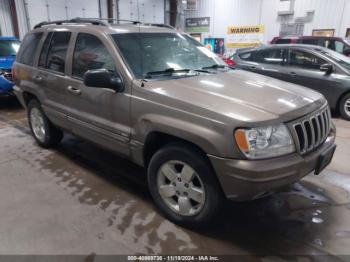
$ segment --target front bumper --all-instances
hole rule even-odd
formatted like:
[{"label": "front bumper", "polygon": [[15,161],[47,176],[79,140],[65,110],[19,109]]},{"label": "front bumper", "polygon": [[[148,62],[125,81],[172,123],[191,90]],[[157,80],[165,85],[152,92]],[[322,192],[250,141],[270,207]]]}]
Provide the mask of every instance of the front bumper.
[{"label": "front bumper", "polygon": [[322,154],[335,144],[335,130],[332,130],[323,145],[313,152],[303,156],[296,153],[276,158],[260,160],[245,160],[221,158],[210,155],[208,156],[216,173],[223,190],[227,198],[238,201],[256,199],[277,190],[282,187],[293,183],[299,180],[303,177],[315,171],[321,154]]}]

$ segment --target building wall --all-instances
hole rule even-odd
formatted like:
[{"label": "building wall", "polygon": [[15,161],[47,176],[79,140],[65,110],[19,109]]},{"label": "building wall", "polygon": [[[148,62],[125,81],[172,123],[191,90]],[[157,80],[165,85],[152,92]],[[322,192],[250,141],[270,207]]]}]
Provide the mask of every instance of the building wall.
[{"label": "building wall", "polygon": [[344,37],[347,28],[350,28],[350,0],[295,0],[294,10],[295,14],[291,17],[278,17],[278,11],[287,11],[289,7],[289,1],[271,0],[198,0],[198,10],[194,11],[184,11],[185,18],[210,16],[211,20],[210,32],[207,36],[214,37],[226,37],[227,26],[232,25],[242,26],[245,25],[255,25],[260,23],[265,25],[264,43],[266,43],[274,37],[279,35],[281,23],[288,22],[294,22],[296,18],[304,17],[308,11],[314,10],[313,21],[305,23],[304,31],[304,35],[311,35],[313,29],[335,29],[335,35]]},{"label": "building wall", "polygon": [[146,23],[164,23],[164,0],[119,0],[119,19],[131,20],[135,20]]},{"label": "building wall", "polygon": [[97,0],[86,0],[82,1],[72,0],[24,0],[24,2],[27,7],[29,27],[31,28],[38,23],[45,21],[49,21],[69,19],[77,17],[92,18],[99,18],[99,5]]},{"label": "building wall", "polygon": [[[92,18],[96,18],[100,17],[100,6],[101,8],[101,16],[107,19],[107,0],[23,0],[15,0],[19,26],[20,38],[22,39],[24,35],[38,23],[45,21],[63,20],[77,17]],[[143,22],[156,23],[164,23],[164,0],[114,0],[113,7],[115,15],[119,9],[119,19],[136,20]],[[8,2],[13,0],[0,0],[0,28],[2,35],[13,35],[13,31],[11,17]]]}]

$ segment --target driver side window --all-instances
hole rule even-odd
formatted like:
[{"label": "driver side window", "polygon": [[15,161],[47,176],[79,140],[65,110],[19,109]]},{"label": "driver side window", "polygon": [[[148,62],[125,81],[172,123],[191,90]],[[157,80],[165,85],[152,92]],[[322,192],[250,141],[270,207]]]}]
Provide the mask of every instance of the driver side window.
[{"label": "driver side window", "polygon": [[86,71],[96,69],[106,69],[111,72],[116,72],[114,62],[111,55],[101,41],[95,36],[88,34],[84,33],[80,33],[77,38],[73,58],[72,75],[79,78],[83,78]]},{"label": "driver side window", "polygon": [[289,65],[298,67],[306,69],[319,70],[321,65],[323,64],[327,64],[327,61],[324,60],[310,53],[304,52],[305,51],[294,50],[290,50],[290,56]]}]

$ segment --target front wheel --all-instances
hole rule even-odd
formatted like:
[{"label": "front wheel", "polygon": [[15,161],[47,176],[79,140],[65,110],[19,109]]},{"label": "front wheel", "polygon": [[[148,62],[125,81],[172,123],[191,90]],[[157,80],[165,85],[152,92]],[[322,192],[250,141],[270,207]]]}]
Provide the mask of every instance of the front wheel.
[{"label": "front wheel", "polygon": [[148,182],[151,194],[156,204],[169,220],[180,225],[192,227],[206,224],[215,217],[222,203],[222,192],[220,187],[210,165],[201,152],[185,144],[172,144],[160,149],[152,158],[148,170]]},{"label": "front wheel", "polygon": [[341,100],[339,104],[339,110],[342,117],[347,120],[350,121],[350,93],[348,94],[346,94]]}]

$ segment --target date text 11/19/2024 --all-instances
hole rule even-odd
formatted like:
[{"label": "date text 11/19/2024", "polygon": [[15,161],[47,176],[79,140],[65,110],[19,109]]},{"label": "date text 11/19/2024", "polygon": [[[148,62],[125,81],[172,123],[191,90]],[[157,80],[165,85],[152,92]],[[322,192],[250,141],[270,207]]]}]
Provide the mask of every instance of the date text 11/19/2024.
[{"label": "date text 11/19/2024", "polygon": [[187,256],[183,256],[169,255],[165,256],[159,255],[160,256],[156,255],[151,256],[148,255],[144,256],[129,256],[127,257],[128,261],[220,261],[220,258],[217,256],[208,256],[204,255],[192,256],[191,255]]}]

